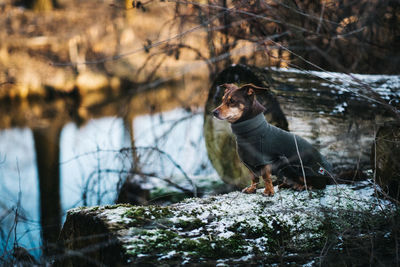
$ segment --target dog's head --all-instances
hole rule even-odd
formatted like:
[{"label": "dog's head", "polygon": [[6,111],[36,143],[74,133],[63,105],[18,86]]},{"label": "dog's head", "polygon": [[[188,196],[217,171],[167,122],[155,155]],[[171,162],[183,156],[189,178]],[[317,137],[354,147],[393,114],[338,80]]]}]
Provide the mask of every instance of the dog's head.
[{"label": "dog's head", "polygon": [[213,115],[217,118],[222,120],[226,120],[230,123],[234,123],[239,121],[248,114],[251,113],[251,114],[255,113],[259,114],[261,112],[265,109],[256,101],[255,96],[256,92],[259,91],[266,90],[266,88],[258,87],[252,84],[247,84],[239,87],[234,84],[224,84],[219,86],[221,86],[225,88],[224,94],[222,98],[222,103],[218,107],[213,110]]}]

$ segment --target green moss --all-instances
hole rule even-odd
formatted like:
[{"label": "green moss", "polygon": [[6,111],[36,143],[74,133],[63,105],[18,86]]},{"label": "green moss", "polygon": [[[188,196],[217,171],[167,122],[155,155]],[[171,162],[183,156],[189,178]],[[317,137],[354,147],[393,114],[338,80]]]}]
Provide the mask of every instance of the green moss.
[{"label": "green moss", "polygon": [[[275,214],[270,216],[258,216],[258,220],[263,224],[259,227],[255,227],[246,222],[237,222],[227,229],[239,234],[253,240],[260,239],[260,245],[265,246],[267,250],[271,252],[282,251],[283,247],[287,251],[294,253],[300,251],[308,251],[312,248],[316,248],[320,246],[321,242],[325,240],[326,234],[325,229],[322,229],[317,226],[310,225],[307,227],[300,223],[301,218],[299,216],[292,222],[295,222],[295,226],[289,224],[281,220]],[[254,254],[259,249],[254,247]]]},{"label": "green moss", "polygon": [[196,218],[192,220],[179,220],[179,222],[174,224],[176,228],[180,228],[184,231],[190,231],[196,229],[198,229],[206,225],[206,223],[201,221],[200,219]]},{"label": "green moss", "polygon": [[121,215],[121,217],[130,219],[129,226],[134,227],[132,226],[137,226],[142,225],[155,223],[153,222],[157,220],[165,219],[172,216],[173,214],[171,210],[171,208],[158,206],[144,206],[146,207],[138,206],[130,206],[130,210],[129,208],[125,213]]},{"label": "green moss", "polygon": [[122,204],[110,205],[106,205],[105,204],[104,209],[109,209],[107,210],[114,209],[115,209],[119,207],[131,207],[132,205],[124,203]]},{"label": "green moss", "polygon": [[178,217],[187,217],[196,218],[205,211],[203,210],[205,209],[200,208],[198,209],[194,209],[190,211],[177,211],[179,212],[175,215]]},{"label": "green moss", "polygon": [[216,258],[220,258],[245,255],[247,251],[246,247],[247,243],[245,240],[244,236],[235,234],[229,238],[209,238],[203,237],[197,238],[193,238],[181,236],[174,231],[163,229],[159,229],[155,230],[138,230],[141,232],[136,234],[141,237],[132,241],[131,248],[128,252],[131,256],[136,256],[140,254],[152,255],[156,252],[157,254],[169,252],[174,250],[181,254],[184,253],[195,257]]},{"label": "green moss", "polygon": [[224,238],[206,239],[208,238],[190,239],[188,238],[182,239],[178,247],[179,250],[184,251],[190,252],[201,256],[207,258],[223,258],[235,256],[240,256],[245,255],[247,250],[245,247],[247,244],[243,236],[235,234],[229,238]]},{"label": "green moss", "polygon": [[175,245],[174,239],[178,236],[175,232],[168,230],[163,229],[151,230],[145,230],[137,228],[133,229],[133,231],[140,231],[136,233],[140,238],[134,240],[131,245],[131,249],[127,250],[128,254],[135,256],[139,254],[152,254],[156,251],[158,253],[162,253],[171,250]]},{"label": "green moss", "polygon": [[90,211],[95,211],[99,210],[100,207],[98,206],[97,206],[90,208],[89,212]]}]

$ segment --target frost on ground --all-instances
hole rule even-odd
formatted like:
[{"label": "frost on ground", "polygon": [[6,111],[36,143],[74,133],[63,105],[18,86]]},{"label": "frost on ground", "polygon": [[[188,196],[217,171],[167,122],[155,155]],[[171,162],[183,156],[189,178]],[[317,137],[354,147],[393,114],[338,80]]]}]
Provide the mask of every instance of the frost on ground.
[{"label": "frost on ground", "polygon": [[383,217],[394,212],[395,208],[389,203],[374,197],[374,186],[365,182],[354,185],[330,185],[324,190],[308,192],[298,192],[291,190],[280,190],[272,197],[263,196],[260,189],[256,194],[249,195],[238,192],[204,198],[191,198],[167,207],[151,206],[117,206],[77,209],[71,210],[69,214],[96,209],[96,217],[101,219],[115,231],[122,246],[128,262],[144,263],[153,261],[178,264],[206,262],[220,265],[242,262],[255,262],[276,263],[283,259],[304,264],[313,260],[327,248],[341,248],[341,234],[348,233],[355,229],[358,235],[365,235],[362,228],[367,224],[369,229]]}]

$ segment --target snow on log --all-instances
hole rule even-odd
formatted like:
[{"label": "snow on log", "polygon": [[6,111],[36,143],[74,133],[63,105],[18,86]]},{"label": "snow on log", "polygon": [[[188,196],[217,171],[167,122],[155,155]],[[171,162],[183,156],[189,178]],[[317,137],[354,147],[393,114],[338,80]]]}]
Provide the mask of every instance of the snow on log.
[{"label": "snow on log", "polygon": [[[395,213],[393,206],[389,203],[374,197],[374,186],[366,182],[353,185],[329,185],[325,190],[308,192],[298,192],[291,190],[280,190],[272,197],[264,197],[260,191],[252,195],[236,192],[202,199],[190,198],[179,203],[168,206],[140,206],[120,205],[97,207],[76,208],[69,211],[60,238],[66,255],[58,265],[66,266],[110,265],[114,266],[135,265],[144,265],[221,264],[278,264],[282,262],[298,264],[322,264],[326,260],[338,254],[343,254],[342,259],[351,265],[353,259],[346,259],[346,251],[364,251],[365,247],[374,243],[377,237],[382,237],[383,242],[389,242],[391,235],[381,229],[382,223]],[[355,257],[352,264],[370,264],[370,256],[361,258]],[[396,257],[387,257],[382,260],[389,264]],[[377,248],[384,243],[374,244]]]}]

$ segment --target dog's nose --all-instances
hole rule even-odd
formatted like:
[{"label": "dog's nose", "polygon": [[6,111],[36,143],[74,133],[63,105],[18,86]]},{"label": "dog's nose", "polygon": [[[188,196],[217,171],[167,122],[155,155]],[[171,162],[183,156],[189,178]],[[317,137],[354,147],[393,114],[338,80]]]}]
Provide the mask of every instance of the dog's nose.
[{"label": "dog's nose", "polygon": [[213,116],[217,118],[218,118],[219,114],[219,110],[218,109],[214,109],[216,110],[213,110]]}]

